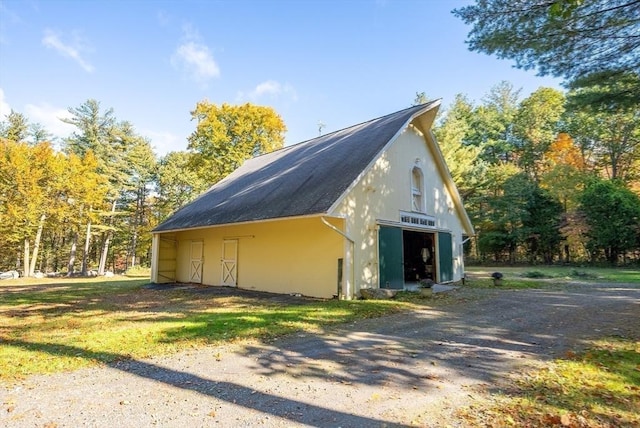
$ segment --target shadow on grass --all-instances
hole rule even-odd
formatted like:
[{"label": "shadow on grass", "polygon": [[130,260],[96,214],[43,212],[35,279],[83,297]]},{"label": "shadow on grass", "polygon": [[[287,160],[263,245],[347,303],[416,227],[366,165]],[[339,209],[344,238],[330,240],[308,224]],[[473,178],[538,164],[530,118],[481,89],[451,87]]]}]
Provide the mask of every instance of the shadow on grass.
[{"label": "shadow on grass", "polygon": [[[170,343],[181,340],[203,340],[210,343],[237,338],[257,338],[268,339],[299,331],[312,331],[329,326],[359,319],[374,318],[406,310],[406,307],[391,303],[364,301],[351,302],[343,301],[310,302],[302,304],[273,304],[243,299],[245,305],[232,306],[219,311],[187,310],[182,312],[185,325],[163,329],[161,342]],[[162,322],[175,323],[177,319],[173,316],[161,317],[155,317],[154,322]]]},{"label": "shadow on grass", "polygon": [[56,281],[39,284],[27,284],[23,285],[17,284],[0,284],[0,293],[3,297],[3,305],[8,307],[24,305],[36,305],[40,306],[48,304],[75,304],[79,306],[86,302],[99,303],[116,295],[130,293],[138,289],[148,281],[142,280],[130,280],[98,281],[92,282],[85,279],[62,279]]}]

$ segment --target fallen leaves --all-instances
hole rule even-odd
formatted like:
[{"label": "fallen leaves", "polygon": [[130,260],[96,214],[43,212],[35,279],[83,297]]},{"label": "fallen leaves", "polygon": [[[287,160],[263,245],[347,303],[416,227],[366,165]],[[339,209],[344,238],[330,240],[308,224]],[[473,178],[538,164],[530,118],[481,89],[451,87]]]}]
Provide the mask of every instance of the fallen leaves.
[{"label": "fallen leaves", "polygon": [[571,418],[568,414],[559,415],[555,415],[547,414],[542,418],[542,422],[546,425],[552,426],[554,425],[571,426]]}]

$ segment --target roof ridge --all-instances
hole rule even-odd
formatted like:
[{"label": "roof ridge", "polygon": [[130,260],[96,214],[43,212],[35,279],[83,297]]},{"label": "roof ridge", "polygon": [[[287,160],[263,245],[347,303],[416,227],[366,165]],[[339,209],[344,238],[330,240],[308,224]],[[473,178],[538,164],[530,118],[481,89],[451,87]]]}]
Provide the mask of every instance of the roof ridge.
[{"label": "roof ridge", "polygon": [[419,110],[419,107],[424,107],[442,100],[439,98],[424,103],[415,105],[381,116],[355,124],[333,131],[329,133],[305,140],[268,152],[257,155],[247,160],[256,159],[271,154],[282,152],[322,138],[327,138],[337,133],[342,132],[357,127],[398,114],[405,112],[408,110],[413,109]]}]

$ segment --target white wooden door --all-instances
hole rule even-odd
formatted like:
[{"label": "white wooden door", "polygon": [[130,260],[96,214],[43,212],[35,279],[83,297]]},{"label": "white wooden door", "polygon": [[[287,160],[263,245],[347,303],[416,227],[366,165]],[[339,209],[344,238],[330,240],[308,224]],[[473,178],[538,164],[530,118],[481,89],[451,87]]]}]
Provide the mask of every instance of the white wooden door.
[{"label": "white wooden door", "polygon": [[222,259],[222,285],[231,286],[237,286],[237,264],[238,240],[223,240]]},{"label": "white wooden door", "polygon": [[190,271],[190,282],[195,283],[202,283],[203,257],[203,241],[192,241],[191,244]]}]

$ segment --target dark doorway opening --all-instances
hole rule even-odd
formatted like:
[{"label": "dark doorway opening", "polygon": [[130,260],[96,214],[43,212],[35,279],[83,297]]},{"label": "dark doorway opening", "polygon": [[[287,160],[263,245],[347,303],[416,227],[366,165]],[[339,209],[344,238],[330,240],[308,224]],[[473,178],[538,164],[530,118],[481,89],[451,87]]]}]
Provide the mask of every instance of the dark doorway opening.
[{"label": "dark doorway opening", "polygon": [[403,230],[404,282],[417,282],[423,279],[427,279],[436,280],[434,243],[435,239],[434,234],[408,230]]}]

